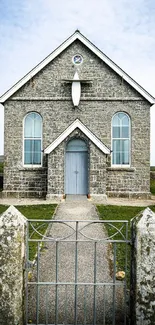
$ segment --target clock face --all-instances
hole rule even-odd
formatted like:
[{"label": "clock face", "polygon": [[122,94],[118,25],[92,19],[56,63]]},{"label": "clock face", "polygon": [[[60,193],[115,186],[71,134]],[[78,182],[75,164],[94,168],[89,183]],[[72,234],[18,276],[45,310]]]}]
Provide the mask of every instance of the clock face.
[{"label": "clock face", "polygon": [[81,55],[80,54],[76,54],[72,59],[73,63],[77,65],[81,64],[83,61],[83,59]]}]

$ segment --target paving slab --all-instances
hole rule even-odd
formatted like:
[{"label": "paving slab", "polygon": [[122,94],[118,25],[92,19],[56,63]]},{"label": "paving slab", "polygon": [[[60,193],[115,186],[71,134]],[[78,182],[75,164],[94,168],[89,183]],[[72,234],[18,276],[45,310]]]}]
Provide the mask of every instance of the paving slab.
[{"label": "paving slab", "polygon": [[[21,198],[22,199],[12,198],[0,198],[0,204],[9,205],[29,205],[48,204],[54,204],[62,202],[62,203],[69,200],[69,201],[72,199],[66,197],[66,200],[63,199],[63,197],[60,197],[62,198],[49,200],[43,199]],[[129,206],[146,206],[155,205],[155,196],[152,196],[151,199],[147,200],[142,199],[138,199],[118,198],[107,198],[107,200],[103,202],[104,205],[110,205]],[[92,202],[91,197],[89,200],[86,196],[81,200]],[[79,201],[79,195],[78,198],[72,201]],[[100,200],[100,204],[102,204],[102,200],[101,202]],[[95,203],[95,201],[93,201],[94,205]]]}]

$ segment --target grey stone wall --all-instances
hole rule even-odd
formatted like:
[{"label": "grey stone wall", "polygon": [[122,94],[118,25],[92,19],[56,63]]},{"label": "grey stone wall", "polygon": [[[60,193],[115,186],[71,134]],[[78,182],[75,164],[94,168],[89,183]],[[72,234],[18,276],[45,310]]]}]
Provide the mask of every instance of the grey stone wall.
[{"label": "grey stone wall", "polygon": [[89,84],[84,85],[84,90],[81,97],[95,97],[104,98],[108,97],[112,98],[116,96],[122,98],[122,96],[128,98],[132,98],[141,99],[142,97],[134,90],[119,76],[99,58],[87,48],[81,42],[77,40],[58,56],[41,71],[34,77],[13,96],[22,98],[26,97],[30,98],[41,97],[56,97],[60,96],[60,100],[63,97],[70,97],[71,93],[71,89],[69,84],[64,83],[63,79],[72,79],[75,72],[77,68],[72,62],[72,58],[75,54],[80,53],[83,57],[83,63],[78,66],[78,70],[81,80],[84,80],[86,78],[93,81]]},{"label": "grey stone wall", "polygon": [[[111,148],[111,119],[116,112],[121,111],[128,113],[131,118],[131,164],[132,170],[127,169],[123,172],[118,170],[111,169],[107,169],[105,178],[104,162],[105,158],[102,153],[96,154],[103,162],[97,165],[101,167],[100,174],[100,183],[96,190],[90,183],[90,190],[100,195],[101,186],[108,195],[121,195],[125,192],[125,196],[134,195],[139,196],[143,195],[148,196],[150,191],[149,182],[150,176],[149,172],[150,160],[150,118],[149,103],[145,100],[120,77],[115,73],[97,57],[77,40],[49,64],[24,86],[9,100],[5,104],[5,141],[4,195],[6,195],[25,191],[26,195],[33,193],[38,196],[44,195],[46,187],[44,179],[46,175],[44,168],[46,168],[46,157],[43,157],[43,171],[34,172],[34,176],[37,173],[39,188],[32,186],[31,177],[33,178],[32,173],[23,168],[22,158],[23,146],[23,121],[24,117],[28,112],[35,111],[41,114],[43,121],[43,150],[53,141],[77,118],[87,127],[106,145]],[[79,108],[74,108],[71,99],[71,85],[65,82],[64,79],[72,79],[77,68],[80,79],[88,79],[91,81],[87,84],[82,84],[82,92]],[[51,180],[55,172],[50,164],[53,158],[56,162],[60,158],[59,149],[48,157],[48,174]],[[51,186],[51,181],[47,181],[49,186],[55,192],[52,194],[64,193],[64,180],[59,181],[59,189],[57,186],[59,180],[55,178],[55,182]],[[83,57],[83,63],[76,68],[72,62],[72,58],[75,53],[80,53]],[[63,178],[62,166],[59,165],[60,169],[59,174]],[[22,185],[22,177],[28,180]],[[90,180],[94,176],[90,171]],[[106,167],[111,167],[110,160]],[[94,154],[90,152],[90,158]],[[107,180],[105,191],[105,179]],[[56,152],[59,154],[56,159]]]},{"label": "grey stone wall", "polygon": [[106,156],[100,152],[100,151],[90,140],[89,142],[87,138],[80,130],[76,130],[69,135],[53,152],[48,155],[48,173],[47,190],[47,194],[46,198],[49,199],[59,196],[62,197],[62,194],[65,194],[65,153],[67,142],[76,137],[86,141],[88,149],[88,194],[91,193],[91,196],[94,196],[96,200],[99,194],[102,198],[106,191]]},{"label": "grey stone wall", "polygon": [[17,173],[17,168],[13,168],[5,167],[4,180],[3,193],[3,197],[11,197],[11,196],[19,198],[30,197],[34,198],[35,197],[41,198],[46,196],[47,188],[47,169],[46,167],[40,168],[19,168]]},{"label": "grey stone wall", "polygon": [[133,241],[132,252],[132,268],[131,279],[132,283],[131,310],[131,323],[134,325],[151,325],[155,324],[155,267],[154,269],[155,261],[155,214],[148,207],[144,212],[139,215],[132,220],[132,237]]},{"label": "grey stone wall", "polygon": [[25,256],[25,242],[26,220],[22,214],[18,210],[11,206],[0,217],[0,325],[23,325],[24,321],[24,307],[24,278]]},{"label": "grey stone wall", "polygon": [[90,143],[90,168],[89,173],[90,171],[89,184],[89,191],[90,195],[96,199],[97,199],[98,195],[100,195],[102,199],[104,194],[105,196],[106,192],[106,155],[102,154],[101,153],[99,149],[92,143]]},{"label": "grey stone wall", "polygon": [[59,196],[62,197],[63,194],[65,193],[64,188],[64,143],[62,143],[50,154],[48,156],[48,168],[47,187],[47,194],[46,198],[49,199]]}]

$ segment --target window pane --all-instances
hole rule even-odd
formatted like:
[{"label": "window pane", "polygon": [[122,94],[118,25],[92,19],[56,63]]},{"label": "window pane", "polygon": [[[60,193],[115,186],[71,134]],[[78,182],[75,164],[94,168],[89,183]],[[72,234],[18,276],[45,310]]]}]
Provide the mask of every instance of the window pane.
[{"label": "window pane", "polygon": [[27,152],[25,151],[30,151],[28,152],[32,151],[32,140],[30,140],[26,139],[24,143],[25,143],[24,151]]},{"label": "window pane", "polygon": [[114,126],[113,129],[113,138],[120,138],[120,127]]},{"label": "window pane", "polygon": [[121,144],[120,140],[113,140],[113,158],[112,160],[113,164],[120,164],[121,162],[121,150],[120,146]]},{"label": "window pane", "polygon": [[121,140],[122,142],[122,149],[123,153],[124,151],[128,151],[129,149],[129,140]]},{"label": "window pane", "polygon": [[34,152],[38,152],[37,151],[41,152],[41,140],[33,140]]},{"label": "window pane", "polygon": [[25,123],[24,134],[25,137],[33,137],[33,124],[31,119],[28,115],[25,119]]},{"label": "window pane", "polygon": [[113,155],[113,164],[120,164],[121,163],[120,158],[120,152],[114,152]]},{"label": "window pane", "polygon": [[37,115],[34,120],[34,137],[41,137],[41,133],[42,133],[41,127],[42,121],[40,116],[38,115]]},{"label": "window pane", "polygon": [[30,140],[25,140],[24,143],[24,164],[32,164],[32,156],[33,146],[33,142]]},{"label": "window pane", "polygon": [[128,165],[129,163],[129,152],[125,152],[123,153],[122,154],[122,164],[124,164]]},{"label": "window pane", "polygon": [[119,126],[120,124],[120,120],[118,114],[116,114],[113,118],[112,125],[115,126]]},{"label": "window pane", "polygon": [[42,120],[41,116],[38,113],[32,112],[26,116],[24,126],[24,138],[25,136],[24,143],[24,164],[41,164],[41,148],[42,128]]},{"label": "window pane", "polygon": [[41,164],[41,140],[33,140],[35,139],[30,140],[26,139],[24,142],[24,164]]},{"label": "window pane", "polygon": [[121,112],[117,113],[117,114],[120,120],[122,120],[124,117],[126,115],[122,112]]},{"label": "window pane", "polygon": [[122,125],[124,126],[128,126],[129,124],[129,119],[127,115],[125,114],[123,114],[122,117]]},{"label": "window pane", "polygon": [[25,152],[24,155],[24,164],[32,164],[32,156],[31,152]]},{"label": "window pane", "polygon": [[129,138],[129,127],[127,126],[123,126],[122,129],[122,138]]},{"label": "window pane", "polygon": [[33,157],[33,164],[41,164],[41,153],[37,152],[34,152]]},{"label": "window pane", "polygon": [[129,163],[130,157],[129,159],[130,143],[130,138],[129,140],[130,134],[130,130],[129,125],[130,119],[125,113],[121,112],[118,112],[114,117],[112,121],[112,139],[113,137],[112,144],[112,151],[113,149],[112,158],[112,163],[118,165],[128,165]]},{"label": "window pane", "polygon": [[41,137],[42,133],[42,119],[40,115],[36,113],[31,113],[26,116],[25,121],[24,136],[28,138],[29,137]]},{"label": "window pane", "polygon": [[129,140],[122,140],[122,164],[129,164]]},{"label": "window pane", "polygon": [[120,140],[113,140],[113,152],[120,151],[121,150],[120,147]]}]

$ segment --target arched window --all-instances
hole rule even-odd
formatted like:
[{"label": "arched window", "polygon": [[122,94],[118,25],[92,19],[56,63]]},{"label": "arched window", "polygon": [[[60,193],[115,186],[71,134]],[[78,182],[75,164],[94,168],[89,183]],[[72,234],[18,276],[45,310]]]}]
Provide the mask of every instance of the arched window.
[{"label": "arched window", "polygon": [[24,165],[41,165],[42,161],[41,149],[42,147],[42,120],[41,116],[37,113],[36,112],[32,112],[28,114],[27,114],[24,120]]},{"label": "arched window", "polygon": [[130,165],[130,120],[129,116],[125,113],[121,112],[117,112],[113,117],[112,122],[112,165]]}]

